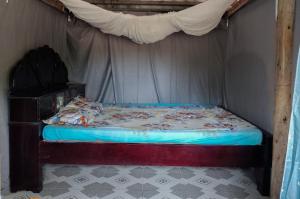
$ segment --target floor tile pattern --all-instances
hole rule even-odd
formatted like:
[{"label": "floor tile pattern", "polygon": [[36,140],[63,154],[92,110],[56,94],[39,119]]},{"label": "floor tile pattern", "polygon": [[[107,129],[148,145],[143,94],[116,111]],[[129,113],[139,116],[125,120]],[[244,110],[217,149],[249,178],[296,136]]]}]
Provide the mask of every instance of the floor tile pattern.
[{"label": "floor tile pattern", "polygon": [[95,199],[99,198],[108,199],[263,199],[256,190],[256,186],[253,182],[251,170],[247,170],[227,168],[207,168],[185,167],[165,167],[143,166],[78,166],[56,165],[46,165],[44,168],[44,187],[42,192],[38,194],[30,192],[20,192],[4,195],[4,199],[28,199],[33,198],[54,199],[52,198],[63,199]]}]

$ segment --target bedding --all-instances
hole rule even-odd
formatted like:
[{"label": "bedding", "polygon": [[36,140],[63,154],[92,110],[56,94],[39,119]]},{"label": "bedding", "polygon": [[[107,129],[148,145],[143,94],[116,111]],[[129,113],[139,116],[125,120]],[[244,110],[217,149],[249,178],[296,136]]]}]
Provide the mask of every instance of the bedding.
[{"label": "bedding", "polygon": [[[153,143],[176,144],[220,145],[260,145],[262,141],[262,132],[257,128],[251,124],[227,111],[222,108],[189,104],[123,104],[115,105],[107,104],[103,105],[86,101],[81,98],[77,98],[65,107],[55,116],[44,122],[49,124],[43,130],[43,138],[45,141],[68,142],[105,142],[128,143]],[[65,114],[69,114],[68,109],[73,111],[70,116],[71,120],[66,120]],[[78,115],[72,118],[72,114]],[[85,118],[83,123],[81,118]]]},{"label": "bedding", "polygon": [[102,104],[100,103],[90,101],[85,98],[81,97],[76,97],[69,103],[64,107],[60,109],[58,113],[52,117],[48,119],[43,121],[44,123],[49,124],[56,124],[65,125],[63,124],[79,125],[88,126],[88,125],[93,123],[95,118],[100,115],[103,110]]}]

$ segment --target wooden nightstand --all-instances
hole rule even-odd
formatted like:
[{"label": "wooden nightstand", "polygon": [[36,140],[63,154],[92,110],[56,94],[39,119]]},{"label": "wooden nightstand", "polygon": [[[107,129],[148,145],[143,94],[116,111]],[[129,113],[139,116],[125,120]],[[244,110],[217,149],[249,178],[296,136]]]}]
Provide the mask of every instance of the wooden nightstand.
[{"label": "wooden nightstand", "polygon": [[79,95],[84,96],[85,94],[85,85],[81,84],[69,84],[64,88],[56,90],[51,92],[47,91],[46,94],[41,93],[35,94],[30,93],[29,95],[22,93],[22,95],[17,93],[9,96],[9,110],[10,114],[9,119],[9,132],[10,154],[10,183],[11,191],[15,192],[19,190],[30,190],[38,193],[42,187],[42,178],[36,178],[36,176],[41,176],[41,169],[39,157],[39,144],[41,137],[42,130],[44,126],[42,120],[46,119],[58,112],[58,101],[62,99],[64,104],[68,103],[70,100]]}]

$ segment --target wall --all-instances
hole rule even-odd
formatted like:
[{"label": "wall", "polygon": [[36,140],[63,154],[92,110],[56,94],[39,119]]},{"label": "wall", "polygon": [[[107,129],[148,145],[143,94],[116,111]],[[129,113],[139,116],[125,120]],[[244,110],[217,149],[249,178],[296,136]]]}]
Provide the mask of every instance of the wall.
[{"label": "wall", "polygon": [[23,56],[25,52],[32,48],[47,44],[58,50],[63,51],[63,42],[65,35],[64,27],[65,22],[65,18],[52,9],[36,0],[9,0],[8,5],[5,0],[0,0],[0,77],[0,112],[1,110],[0,119],[0,150],[2,158],[2,174],[3,186],[7,188],[8,180],[8,119],[7,95],[8,89],[8,75],[11,67]]},{"label": "wall", "polygon": [[227,54],[227,63],[225,71],[225,106],[230,110],[252,122],[262,128],[270,132],[272,131],[272,118],[274,101],[275,55],[276,51],[275,36],[275,0],[258,0],[252,2],[231,18],[228,37]]}]

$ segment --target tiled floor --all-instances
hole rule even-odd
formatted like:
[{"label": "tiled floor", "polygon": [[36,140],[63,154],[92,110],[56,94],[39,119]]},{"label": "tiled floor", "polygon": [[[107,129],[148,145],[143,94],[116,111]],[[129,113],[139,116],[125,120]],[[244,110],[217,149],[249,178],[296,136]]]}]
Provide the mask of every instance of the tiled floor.
[{"label": "tiled floor", "polygon": [[137,198],[146,199],[225,199],[260,199],[262,198],[257,191],[256,187],[251,178],[251,172],[247,170],[235,169],[203,168],[181,167],[161,167],[127,166],[75,166],[53,165],[48,165],[44,167],[44,186],[43,191],[39,194],[35,194],[31,192],[21,192],[5,195],[4,198],[11,199],[26,199],[30,198],[34,199],[41,198],[50,199],[54,198],[61,199],[85,199],[89,198],[118,199],[133,199]]}]

